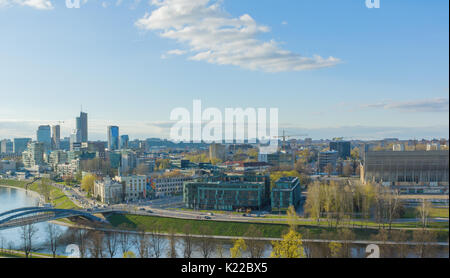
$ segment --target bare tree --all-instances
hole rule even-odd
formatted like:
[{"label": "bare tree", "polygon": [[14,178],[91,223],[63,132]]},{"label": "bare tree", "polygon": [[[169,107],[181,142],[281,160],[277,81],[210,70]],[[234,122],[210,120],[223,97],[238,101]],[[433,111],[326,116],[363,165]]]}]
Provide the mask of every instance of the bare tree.
[{"label": "bare tree", "polygon": [[177,253],[176,248],[177,240],[175,236],[175,234],[173,230],[171,230],[169,234],[169,245],[170,247],[167,254],[169,258],[177,258]]},{"label": "bare tree", "polygon": [[97,231],[93,231],[95,232],[91,232],[89,239],[89,249],[91,257],[96,258],[103,258],[104,256],[104,236],[103,232]]},{"label": "bare tree", "polygon": [[35,224],[29,224],[21,227],[22,251],[23,250],[24,251],[26,258],[31,257],[31,253],[33,249],[32,247],[33,241],[33,239],[36,234],[38,230],[34,225]]},{"label": "bare tree", "polygon": [[75,232],[75,240],[79,248],[81,258],[85,258],[87,254],[88,244],[88,231],[83,229],[77,229]]},{"label": "bare tree", "polygon": [[161,235],[161,230],[159,226],[155,225],[152,230],[151,232],[150,239],[150,249],[151,247],[153,257],[158,258],[160,258],[165,248],[165,240],[163,235]]},{"label": "bare tree", "polygon": [[106,239],[105,237],[106,247],[107,251],[111,259],[112,258],[113,258],[117,251],[117,249],[119,242],[119,237],[117,233],[118,232],[112,231],[106,233]]},{"label": "bare tree", "polygon": [[184,258],[191,258],[193,251],[193,238],[191,233],[192,229],[192,226],[189,224],[185,224],[183,228],[184,234],[185,234],[183,238],[184,246]]},{"label": "bare tree", "polygon": [[201,226],[200,229],[201,238],[199,247],[203,257],[205,258],[209,258],[214,250],[214,241],[209,237],[208,237],[212,232],[209,226]]},{"label": "bare tree", "polygon": [[406,258],[407,254],[409,248],[407,244],[400,244],[408,241],[407,234],[408,233],[404,230],[392,230],[391,233],[391,237],[393,241],[398,243],[400,243],[396,245],[396,251],[398,252],[395,252],[399,258]]},{"label": "bare tree", "polygon": [[400,197],[399,190],[396,190],[386,189],[384,193],[384,206],[387,212],[387,217],[390,231],[392,228],[392,223],[394,219],[398,217],[400,206]]},{"label": "bare tree", "polygon": [[48,242],[49,250],[52,252],[53,258],[56,258],[57,245],[60,239],[61,235],[61,229],[57,226],[50,223],[49,222],[46,228],[46,229],[48,237]]},{"label": "bare tree", "polygon": [[140,259],[141,258],[148,258],[149,256],[149,244],[147,234],[146,234],[144,229],[142,228],[138,228],[139,232],[135,237],[134,242],[135,245],[138,251]]},{"label": "bare tree", "polygon": [[248,239],[246,240],[246,244],[248,249],[250,253],[250,257],[253,258],[262,258],[265,247],[265,242],[259,239],[263,237],[261,230],[257,229],[255,225],[250,225],[250,226],[245,235]]},{"label": "bare tree", "polygon": [[432,252],[436,250],[433,247],[430,243],[434,242],[437,240],[437,236],[435,232],[433,231],[423,229],[421,230],[417,230],[413,232],[413,241],[417,244],[415,249],[417,254],[420,258],[423,258],[432,257]]},{"label": "bare tree", "polygon": [[421,218],[423,230],[424,229],[426,228],[428,224],[428,220],[430,215],[431,209],[431,203],[429,200],[423,199],[422,198],[422,203],[420,207],[418,207],[418,213],[420,218]]},{"label": "bare tree", "polygon": [[124,254],[129,251],[130,247],[130,235],[126,232],[122,232],[121,234],[120,232],[120,237],[119,241],[122,253],[123,254]]}]

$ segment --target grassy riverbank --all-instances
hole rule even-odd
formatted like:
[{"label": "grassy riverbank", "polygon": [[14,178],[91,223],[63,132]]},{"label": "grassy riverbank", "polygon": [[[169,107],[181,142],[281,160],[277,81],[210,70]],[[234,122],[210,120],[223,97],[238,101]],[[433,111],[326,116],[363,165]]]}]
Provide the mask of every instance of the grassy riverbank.
[{"label": "grassy riverbank", "polygon": [[[63,209],[81,209],[71,201],[70,198],[65,195],[63,191],[58,188],[51,186],[50,193],[50,202],[54,208]],[[0,179],[0,185],[4,185],[16,187],[25,189],[28,182],[24,181],[10,180]],[[41,189],[39,184],[40,180],[27,187],[29,191],[30,190],[42,194]]]},{"label": "grassy riverbank", "polygon": [[[150,216],[126,215],[110,215],[107,219],[116,228],[127,226],[131,229],[143,229],[149,232],[158,227],[160,232],[168,233],[172,231],[178,234],[185,234],[184,226],[188,223],[191,227],[191,234],[200,235],[204,234],[212,236],[220,236],[241,237],[245,235],[251,225],[256,226],[257,230],[261,231],[261,236],[267,238],[280,238],[287,231],[288,227],[286,224],[252,223],[197,220],[180,219]],[[330,228],[322,226],[306,225],[299,225],[298,230],[305,238],[318,239],[322,233],[326,232],[333,236],[337,236],[342,228]],[[374,235],[378,233],[378,229],[350,228],[355,234],[357,240],[368,240]],[[448,231],[442,230],[437,231],[439,241],[448,241]],[[404,240],[411,240],[413,231],[407,230],[408,239]]]}]

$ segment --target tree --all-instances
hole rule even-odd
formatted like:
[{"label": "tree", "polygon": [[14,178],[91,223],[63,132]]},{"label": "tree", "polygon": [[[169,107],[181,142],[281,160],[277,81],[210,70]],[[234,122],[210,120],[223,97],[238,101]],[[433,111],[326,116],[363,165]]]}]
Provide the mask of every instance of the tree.
[{"label": "tree", "polygon": [[422,224],[423,229],[425,229],[427,227],[428,223],[428,219],[430,215],[432,206],[430,201],[425,199],[422,199],[422,205],[417,208],[419,217],[420,217]]},{"label": "tree", "polygon": [[106,244],[106,248],[110,258],[113,258],[116,253],[118,244],[119,244],[119,237],[117,233],[113,231],[109,232],[106,232],[106,241],[105,239]]},{"label": "tree", "polygon": [[184,258],[191,258],[193,250],[193,238],[191,234],[192,228],[191,224],[185,224],[183,228],[183,231],[185,235],[183,238],[184,244],[184,250],[183,255],[184,253]]},{"label": "tree", "polygon": [[346,258],[350,258],[351,256],[351,242],[355,240],[356,236],[352,230],[344,228],[339,231],[337,237],[339,239],[342,241],[343,252],[343,256]]},{"label": "tree", "polygon": [[104,256],[104,236],[103,232],[98,231],[94,231],[90,233],[89,240],[89,251],[92,258],[103,258]]},{"label": "tree", "polygon": [[307,193],[307,197],[306,202],[304,208],[307,215],[311,218],[318,221],[317,222],[319,225],[320,221],[322,209],[321,194],[320,183],[316,182],[313,183],[313,184],[308,187]]},{"label": "tree", "polygon": [[436,232],[432,231],[423,229],[421,230],[415,230],[413,233],[413,240],[416,244],[416,252],[419,257],[422,258],[432,257],[432,253],[434,250],[433,246],[429,243],[436,242],[437,238]]},{"label": "tree", "polygon": [[86,174],[82,179],[81,183],[81,187],[82,189],[90,194],[94,193],[93,192],[94,187],[94,183],[97,178],[96,176],[91,174]]},{"label": "tree", "polygon": [[33,247],[33,239],[38,231],[38,229],[33,225],[35,224],[29,224],[21,227],[22,251],[23,250],[24,251],[26,258],[27,258],[31,257],[31,253],[33,250],[32,245]]},{"label": "tree", "polygon": [[242,258],[242,253],[247,250],[247,247],[245,242],[244,239],[240,238],[234,241],[234,245],[230,250],[231,259],[232,258]]},{"label": "tree", "polygon": [[48,241],[49,249],[52,253],[53,254],[53,258],[56,258],[56,255],[57,245],[61,236],[61,229],[57,226],[50,223],[48,223],[46,229],[48,237]]},{"label": "tree", "polygon": [[40,193],[44,196],[45,200],[45,202],[50,202],[51,190],[50,180],[46,178],[42,178],[44,179],[41,179],[39,185],[39,189]]},{"label": "tree", "polygon": [[408,249],[408,245],[406,244],[401,244],[404,243],[406,240],[407,242],[407,232],[404,230],[392,230],[390,232],[392,240],[393,241],[398,243],[400,244],[396,244],[397,252],[395,252],[399,258],[406,258]]},{"label": "tree", "polygon": [[343,175],[346,177],[350,177],[353,173],[353,168],[351,164],[348,163],[344,165],[343,170]]},{"label": "tree", "polygon": [[265,242],[259,239],[263,237],[263,235],[260,229],[259,229],[254,225],[250,225],[245,235],[246,238],[247,236],[246,245],[250,254],[250,258],[260,258],[264,255],[263,254],[265,248]]},{"label": "tree", "polygon": [[328,163],[325,167],[325,173],[327,173],[329,177],[330,176],[333,174],[334,170],[334,168],[332,164],[330,163]]},{"label": "tree", "polygon": [[337,241],[333,241],[329,243],[329,246],[331,257],[336,258],[340,257],[341,256],[342,248],[342,243],[336,242]]},{"label": "tree", "polygon": [[352,149],[351,152],[351,158],[354,160],[359,160],[360,158],[360,149],[356,147]]},{"label": "tree", "polygon": [[389,226],[389,230],[393,229],[392,228],[392,223],[394,219],[398,217],[400,209],[400,194],[398,190],[394,190],[386,189],[386,190],[384,194],[384,206],[387,212],[387,217]]},{"label": "tree", "polygon": [[136,255],[133,253],[135,252],[129,251],[123,253],[123,258],[136,258]]},{"label": "tree", "polygon": [[171,258],[177,258],[177,256],[176,245],[177,241],[175,237],[175,233],[172,229],[169,234],[169,245],[170,247],[168,253],[168,257]]},{"label": "tree", "polygon": [[203,258],[209,258],[212,253],[214,249],[214,242],[208,236],[212,234],[211,228],[208,226],[200,226],[199,230],[201,235],[202,235],[200,241],[199,248]]},{"label": "tree", "polygon": [[298,225],[297,220],[298,222],[298,217],[294,206],[289,206],[289,207],[286,213],[287,213],[287,220],[291,230],[297,231],[297,226]]},{"label": "tree", "polygon": [[271,256],[273,258],[304,258],[304,251],[302,241],[302,236],[297,232],[291,229],[290,229],[288,233],[284,235],[281,241],[272,241],[273,249]]},{"label": "tree", "polygon": [[154,258],[160,258],[165,248],[165,241],[164,236],[161,235],[161,230],[159,226],[158,225],[154,225],[152,231],[151,229],[150,242],[150,247],[152,251],[152,254]]}]

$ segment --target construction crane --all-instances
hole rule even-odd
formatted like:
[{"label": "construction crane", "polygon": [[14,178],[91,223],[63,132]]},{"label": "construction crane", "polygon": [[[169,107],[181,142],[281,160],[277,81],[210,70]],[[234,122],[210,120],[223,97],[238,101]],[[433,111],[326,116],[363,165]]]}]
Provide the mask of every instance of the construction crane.
[{"label": "construction crane", "polygon": [[283,135],[281,136],[276,136],[272,137],[275,138],[279,139],[282,138],[283,142],[283,148],[285,151],[286,142],[286,138],[299,137],[307,137],[308,135],[308,134],[292,135],[286,135],[286,133],[284,129],[283,131]]}]

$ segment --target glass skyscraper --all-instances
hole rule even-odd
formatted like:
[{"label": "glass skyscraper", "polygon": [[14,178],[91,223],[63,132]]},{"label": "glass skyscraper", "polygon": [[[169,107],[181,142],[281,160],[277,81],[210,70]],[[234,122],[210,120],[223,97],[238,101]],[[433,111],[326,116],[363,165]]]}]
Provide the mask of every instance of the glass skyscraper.
[{"label": "glass skyscraper", "polygon": [[37,132],[37,142],[42,143],[44,143],[44,146],[45,150],[50,150],[51,146],[51,127],[48,125],[41,125],[43,126],[39,126]]},{"label": "glass skyscraper", "polygon": [[84,143],[88,142],[88,114],[83,112],[80,112],[80,116],[76,118],[76,129],[80,131],[81,142]]},{"label": "glass skyscraper", "polygon": [[108,149],[109,151],[118,150],[119,148],[119,127],[117,126],[108,126]]}]

